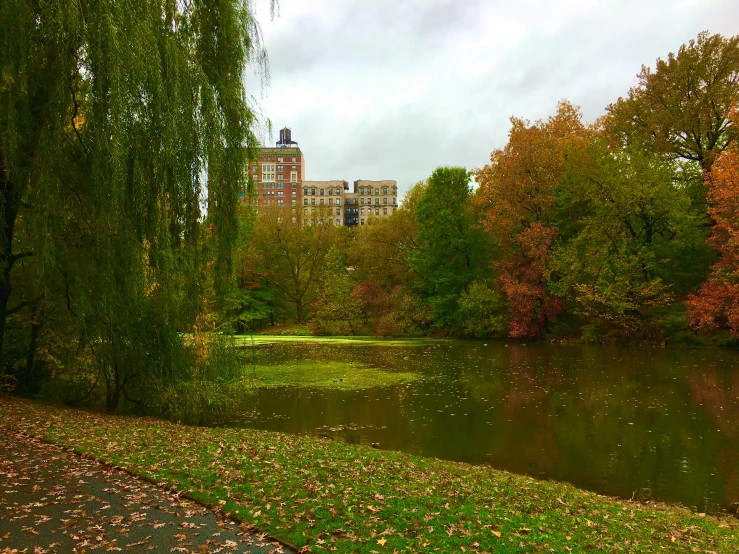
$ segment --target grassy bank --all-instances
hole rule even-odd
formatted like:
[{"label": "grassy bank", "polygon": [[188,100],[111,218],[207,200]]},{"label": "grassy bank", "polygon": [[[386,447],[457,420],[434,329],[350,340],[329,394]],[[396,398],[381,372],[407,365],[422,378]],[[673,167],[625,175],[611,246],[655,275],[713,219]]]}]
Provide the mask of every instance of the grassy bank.
[{"label": "grassy bank", "polygon": [[257,346],[279,343],[308,343],[342,345],[379,346],[410,346],[429,345],[448,343],[449,339],[431,339],[421,338],[393,339],[370,336],[309,336],[287,335],[256,335],[241,335],[234,337],[235,344],[242,347]]},{"label": "grassy bank", "polygon": [[157,481],[164,481],[208,503],[219,504],[274,536],[309,551],[368,552],[550,552],[620,551],[625,552],[739,552],[739,525],[731,518],[702,517],[675,506],[639,504],[606,498],[562,483],[544,482],[491,469],[315,439],[253,430],[188,427],[152,419],[114,416],[43,405],[0,396],[0,421],[4,425],[77,449]]}]

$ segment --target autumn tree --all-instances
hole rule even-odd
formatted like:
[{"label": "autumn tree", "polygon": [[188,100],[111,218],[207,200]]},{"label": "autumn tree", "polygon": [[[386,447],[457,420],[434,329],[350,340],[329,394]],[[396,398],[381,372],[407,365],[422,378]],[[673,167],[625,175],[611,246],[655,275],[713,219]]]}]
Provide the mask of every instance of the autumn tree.
[{"label": "autumn tree", "polygon": [[555,248],[549,266],[554,277],[550,282],[550,290],[569,303],[568,307],[602,332],[631,336],[647,331],[646,317],[650,311],[671,302],[673,293],[684,293],[699,283],[706,269],[710,254],[704,245],[701,219],[692,214],[690,198],[685,188],[681,186],[673,164],[648,150],[634,146],[613,151],[602,137],[593,136],[590,140],[571,149],[568,155],[568,168],[555,194],[559,241]]},{"label": "autumn tree", "polygon": [[332,246],[327,253],[325,264],[322,273],[320,290],[316,299],[315,327],[321,334],[338,332],[343,333],[343,327],[348,327],[351,334],[355,336],[364,308],[364,301],[357,288],[353,283],[343,255],[336,247]]},{"label": "autumn tree", "polygon": [[537,337],[561,309],[561,301],[547,290],[548,264],[551,257],[551,249],[557,236],[553,208],[555,192],[566,169],[566,154],[570,146],[587,135],[587,131],[581,120],[580,110],[565,101],[558,104],[557,113],[546,121],[539,121],[532,125],[527,121],[512,117],[508,145],[491,153],[491,163],[473,173],[479,186],[475,201],[483,215],[483,223],[499,252],[493,266],[499,276],[498,284],[508,303],[509,317],[509,333],[511,337]]},{"label": "autumn tree", "polygon": [[265,208],[257,219],[252,240],[259,258],[253,269],[255,277],[265,281],[275,297],[286,305],[300,324],[306,321],[308,307],[315,302],[325,263],[326,254],[336,241],[338,229],[333,225],[332,217],[306,216],[301,209],[290,206],[274,206]]},{"label": "autumn tree", "polygon": [[739,137],[739,131],[728,116],[731,106],[739,100],[739,36],[727,38],[702,31],[697,38],[680,47],[677,53],[670,53],[666,59],[657,59],[654,69],[644,65],[638,76],[640,82],[629,91],[628,95],[609,106],[607,124],[615,135],[624,144],[634,140],[641,145],[686,161],[696,163],[703,171],[710,172],[716,156],[727,149]]},{"label": "autumn tree", "polygon": [[[411,273],[408,261],[408,255],[418,249],[418,224],[416,220],[416,207],[427,186],[425,182],[419,182],[406,193],[400,206],[389,217],[377,218],[369,218],[367,224],[355,227],[355,238],[349,252],[349,264],[356,269],[358,280],[378,283],[388,291],[397,285],[408,284],[416,277]],[[376,263],[380,259],[384,263]]]},{"label": "autumn tree", "polygon": [[712,172],[707,181],[711,216],[715,222],[709,242],[717,251],[720,257],[719,261],[712,267],[708,278],[695,295],[692,295],[688,301],[690,319],[695,328],[703,332],[722,330],[728,331],[734,338],[739,338],[739,147],[735,146],[718,156]]}]

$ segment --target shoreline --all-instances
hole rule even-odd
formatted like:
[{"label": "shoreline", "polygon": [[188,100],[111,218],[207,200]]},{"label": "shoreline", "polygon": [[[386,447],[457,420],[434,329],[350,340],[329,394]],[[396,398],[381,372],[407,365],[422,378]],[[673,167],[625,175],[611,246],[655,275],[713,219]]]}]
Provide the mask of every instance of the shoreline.
[{"label": "shoreline", "polygon": [[511,552],[614,550],[634,552],[659,550],[677,552],[693,548],[725,553],[739,550],[739,521],[730,516],[702,516],[680,506],[662,503],[648,504],[602,496],[564,483],[539,480],[494,469],[294,435],[246,429],[192,427],[155,419],[113,415],[48,405],[0,395],[0,413],[4,426],[59,444],[182,492],[207,505],[217,506],[278,539],[306,552],[334,549],[339,552],[428,551]]}]

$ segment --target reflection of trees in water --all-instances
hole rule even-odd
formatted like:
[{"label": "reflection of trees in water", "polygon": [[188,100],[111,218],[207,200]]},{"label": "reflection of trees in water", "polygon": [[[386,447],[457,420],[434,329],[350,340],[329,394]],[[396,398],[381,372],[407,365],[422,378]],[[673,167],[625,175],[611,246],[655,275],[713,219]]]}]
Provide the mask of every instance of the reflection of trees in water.
[{"label": "reflection of trees in water", "polygon": [[[422,370],[427,377],[409,386],[345,393],[280,392],[267,402],[276,412],[293,403],[292,430],[312,432],[318,425],[346,426],[335,438],[380,443],[381,447],[476,463],[486,462],[498,468],[566,481],[604,493],[630,497],[634,490],[649,487],[657,498],[680,501],[706,512],[729,504],[739,496],[739,471],[735,468],[739,453],[739,402],[730,400],[738,395],[739,374],[720,371],[737,361],[733,353],[662,349],[525,346],[460,342],[411,348],[343,345],[300,345],[273,351],[273,358],[352,361],[399,370]],[[280,420],[275,427],[287,430],[288,421]],[[360,427],[350,432],[347,422]]]},{"label": "reflection of trees in water", "polygon": [[694,406],[700,407],[707,414],[716,420],[722,433],[735,440],[739,440],[739,372],[719,372],[713,367],[700,370],[693,370],[690,374],[688,381],[690,392]]},{"label": "reflection of trees in water", "polygon": [[739,371],[719,371],[714,368],[707,368],[702,370],[695,370],[690,373],[688,384],[694,407],[698,407],[714,420],[714,424],[727,439],[724,449],[720,452],[719,465],[722,471],[726,476],[724,491],[723,505],[727,506],[739,500]]}]

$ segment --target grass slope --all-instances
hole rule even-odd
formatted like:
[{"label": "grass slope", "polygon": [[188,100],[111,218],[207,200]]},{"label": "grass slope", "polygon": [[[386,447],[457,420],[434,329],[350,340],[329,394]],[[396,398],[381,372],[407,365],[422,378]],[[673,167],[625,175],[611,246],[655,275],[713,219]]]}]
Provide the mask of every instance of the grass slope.
[{"label": "grass slope", "polygon": [[147,418],[121,417],[43,405],[0,396],[0,420],[4,425],[74,448],[144,476],[165,482],[210,504],[223,503],[223,509],[236,514],[277,537],[308,551],[365,552],[606,552],[739,552],[739,524],[731,518],[701,517],[683,508],[613,500],[562,483],[544,482],[487,468],[302,437],[254,430],[189,427]]}]

